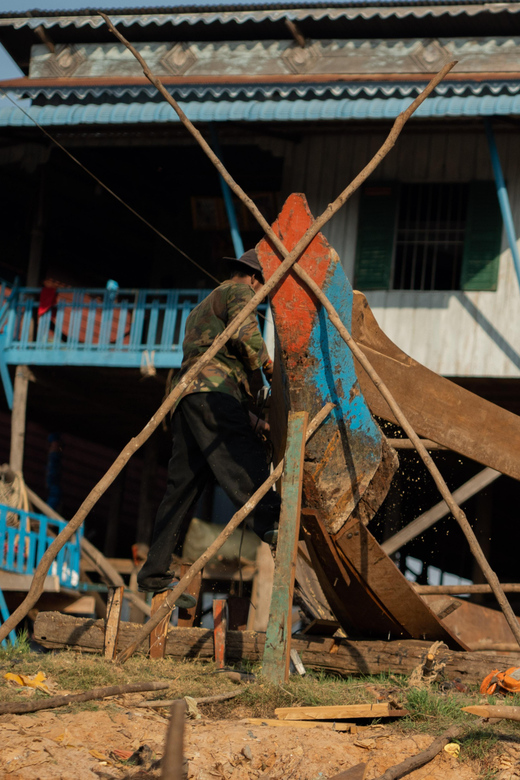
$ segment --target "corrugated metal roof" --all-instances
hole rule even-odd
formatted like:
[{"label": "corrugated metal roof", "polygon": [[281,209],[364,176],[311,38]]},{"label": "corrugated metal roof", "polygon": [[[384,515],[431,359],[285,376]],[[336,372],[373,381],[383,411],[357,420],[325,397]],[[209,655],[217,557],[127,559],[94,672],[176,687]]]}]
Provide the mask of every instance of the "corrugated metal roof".
[{"label": "corrugated metal roof", "polygon": [[[179,105],[193,122],[277,122],[337,120],[393,119],[410,105],[410,97],[384,99],[380,98],[341,99],[278,101],[271,100],[186,102]],[[124,103],[92,105],[33,106],[25,110],[40,124],[46,126],[67,126],[115,124],[168,123],[180,121],[167,103],[150,103]],[[502,116],[520,114],[520,94],[504,95],[441,96],[431,97],[421,105],[415,115],[419,118]],[[33,126],[32,120],[14,105],[0,109],[0,127]]]},{"label": "corrugated metal roof", "polygon": [[[287,18],[297,21],[307,19],[318,20],[327,19],[331,20],[340,19],[406,17],[424,18],[430,16],[457,16],[462,15],[475,16],[481,13],[520,13],[520,3],[483,2],[449,4],[443,1],[431,4],[401,3],[397,5],[390,2],[377,4],[354,3],[340,5],[311,3],[308,7],[304,4],[281,6],[278,2],[271,8],[267,2],[262,6],[245,4],[239,7],[220,6],[223,10],[206,6],[197,10],[192,7],[169,9],[164,8],[129,10],[115,9],[107,12],[114,24],[129,27],[133,25],[144,27],[151,25],[210,24],[215,23],[219,24],[272,21],[283,20]],[[57,27],[64,28],[69,26],[99,28],[105,24],[102,18],[90,12],[61,11],[56,13],[42,13],[29,17],[15,13],[0,15],[0,27],[11,27],[15,29],[43,27],[48,28]]]},{"label": "corrugated metal roof", "polygon": [[[199,84],[168,86],[168,90],[177,100],[216,100],[224,98],[233,99],[243,98],[264,100],[273,99],[322,98],[326,96],[336,98],[348,97],[352,99],[368,98],[413,97],[420,93],[424,85],[416,82],[372,82],[364,83],[331,81],[318,83],[209,84],[205,85]],[[118,100],[144,98],[159,99],[155,88],[150,85],[129,85],[37,86],[31,88],[28,84],[18,88],[9,87],[9,94],[23,98],[52,100],[58,98],[65,100],[72,98],[83,100],[100,100],[107,94]],[[434,93],[441,96],[498,95],[502,94],[515,95],[520,93],[520,80],[492,80],[483,82],[468,81],[446,82],[439,85]]]}]

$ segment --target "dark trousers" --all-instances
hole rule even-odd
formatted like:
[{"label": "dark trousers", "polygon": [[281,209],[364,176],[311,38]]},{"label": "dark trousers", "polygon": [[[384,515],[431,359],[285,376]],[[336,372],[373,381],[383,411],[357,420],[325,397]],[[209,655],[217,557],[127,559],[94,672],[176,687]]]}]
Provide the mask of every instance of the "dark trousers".
[{"label": "dark trousers", "polygon": [[[166,492],[157,512],[152,542],[147,559],[138,576],[139,587],[155,591],[163,588],[171,581],[172,554],[179,550],[184,540],[191,517],[190,510],[201,494],[212,473],[238,510],[268,477],[269,471],[263,446],[251,428],[248,414],[238,400],[225,393],[207,392],[187,395],[180,402],[172,418],[173,448],[168,467],[168,480]],[[280,496],[270,489],[250,515],[255,532],[262,538],[266,532],[274,527],[279,518]]]}]

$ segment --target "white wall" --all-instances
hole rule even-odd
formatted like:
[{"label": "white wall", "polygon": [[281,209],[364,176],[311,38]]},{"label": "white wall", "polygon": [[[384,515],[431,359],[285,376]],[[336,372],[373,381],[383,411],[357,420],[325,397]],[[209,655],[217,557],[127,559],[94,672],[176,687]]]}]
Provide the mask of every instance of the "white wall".
[{"label": "white wall", "polygon": [[[457,292],[373,291],[366,294],[380,326],[399,347],[437,373],[456,376],[520,377],[520,291],[504,231],[497,292]],[[493,176],[484,132],[466,132],[454,129],[422,130],[417,126],[402,134],[395,147],[372,176],[372,180],[382,179],[409,182],[464,182],[477,179],[492,180]],[[305,192],[315,217],[325,208],[368,162],[384,140],[384,134],[360,131],[354,134],[350,128],[348,132],[308,135],[301,142],[286,145],[283,190],[284,197],[293,191]],[[355,255],[358,201],[355,195],[322,231],[340,256],[347,275],[352,281]],[[497,133],[497,144],[508,188],[517,234],[520,235],[520,154],[518,133]]]}]

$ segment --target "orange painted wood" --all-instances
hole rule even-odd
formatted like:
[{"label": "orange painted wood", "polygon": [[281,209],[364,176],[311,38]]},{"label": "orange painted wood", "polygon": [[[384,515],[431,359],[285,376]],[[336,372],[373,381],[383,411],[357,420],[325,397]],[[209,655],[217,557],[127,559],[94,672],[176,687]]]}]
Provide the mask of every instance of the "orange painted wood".
[{"label": "orange painted wood", "polygon": [[215,661],[218,669],[223,669],[225,666],[227,623],[227,603],[226,599],[213,599],[213,606],[214,632],[214,645]]},{"label": "orange painted wood", "polygon": [[[165,653],[166,637],[171,615],[171,611],[156,627],[150,634],[150,648],[149,650],[150,658],[164,658]],[[153,616],[169,595],[170,591],[164,591],[164,592],[154,595],[152,601],[151,615]]]}]

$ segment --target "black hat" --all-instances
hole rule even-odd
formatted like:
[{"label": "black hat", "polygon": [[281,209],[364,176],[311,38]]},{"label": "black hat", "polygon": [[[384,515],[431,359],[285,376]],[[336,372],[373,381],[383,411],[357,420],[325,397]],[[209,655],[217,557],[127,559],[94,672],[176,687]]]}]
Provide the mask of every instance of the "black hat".
[{"label": "black hat", "polygon": [[257,257],[256,251],[257,250],[253,248],[248,250],[238,258],[225,257],[222,259],[235,263],[240,263],[248,266],[258,272],[263,276],[263,270],[261,265]]}]

